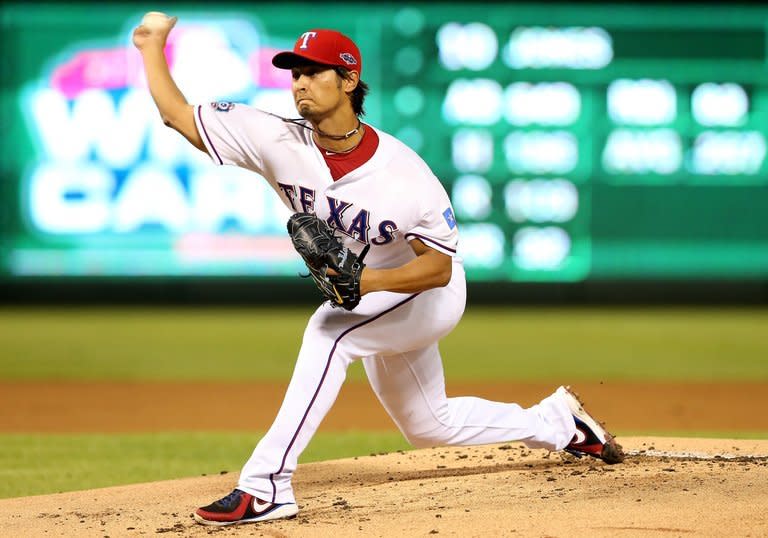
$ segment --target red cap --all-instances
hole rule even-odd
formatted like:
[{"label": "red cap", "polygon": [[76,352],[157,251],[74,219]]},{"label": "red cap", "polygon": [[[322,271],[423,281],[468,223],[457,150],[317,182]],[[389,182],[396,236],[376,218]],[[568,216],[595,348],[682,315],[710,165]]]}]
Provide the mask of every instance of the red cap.
[{"label": "red cap", "polygon": [[362,60],[359,49],[351,39],[337,31],[326,29],[314,29],[303,33],[297,40],[292,51],[284,51],[275,55],[272,60],[273,65],[282,69],[290,69],[307,61],[332,66],[343,67],[350,71],[357,71],[359,75],[362,70]]}]

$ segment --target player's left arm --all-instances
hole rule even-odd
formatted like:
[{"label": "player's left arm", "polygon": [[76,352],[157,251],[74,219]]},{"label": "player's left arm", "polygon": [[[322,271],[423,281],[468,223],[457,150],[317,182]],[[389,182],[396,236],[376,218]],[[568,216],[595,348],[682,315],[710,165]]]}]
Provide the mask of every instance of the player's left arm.
[{"label": "player's left arm", "polygon": [[387,291],[405,293],[417,293],[433,288],[446,286],[450,281],[452,274],[452,257],[427,246],[421,240],[413,239],[409,243],[417,257],[401,267],[386,269],[374,269],[366,266],[362,273],[360,288],[361,294],[377,291]]}]

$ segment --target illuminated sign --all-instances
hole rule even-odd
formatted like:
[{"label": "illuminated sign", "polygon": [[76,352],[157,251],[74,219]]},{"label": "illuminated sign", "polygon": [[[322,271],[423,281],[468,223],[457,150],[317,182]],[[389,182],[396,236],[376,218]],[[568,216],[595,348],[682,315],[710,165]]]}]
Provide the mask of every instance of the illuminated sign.
[{"label": "illuminated sign", "polygon": [[[335,27],[354,38],[366,59],[365,81],[370,85],[365,121],[397,137],[421,155],[450,194],[460,234],[458,250],[470,280],[563,282],[590,279],[679,278],[765,278],[768,274],[768,103],[767,8],[726,5],[710,7],[638,4],[632,7],[517,4],[388,5],[372,8],[319,3],[311,11],[282,2],[268,7],[237,5],[181,12],[166,51],[174,78],[190,103],[203,104],[219,100],[249,104],[290,118],[296,115],[289,91],[291,73],[271,67],[274,51],[288,49],[307,28]],[[2,4],[3,44],[19,51],[21,60],[3,74],[5,91],[13,100],[4,143],[4,181],[0,186],[0,271],[3,276],[295,276],[302,266],[285,233],[288,211],[259,175],[233,167],[218,167],[162,122],[146,88],[140,56],[130,43],[130,33],[143,14],[121,5],[94,19],[90,3],[36,9]]]},{"label": "illuminated sign", "polygon": [[[96,264],[99,272],[125,274],[200,272],[202,260],[212,265],[203,272],[242,271],[242,263],[253,263],[256,273],[260,262],[292,264],[296,258],[283,232],[289,212],[259,175],[233,167],[212,167],[209,157],[191,146],[181,135],[164,126],[148,91],[138,50],[130,46],[102,49],[76,48],[20,94],[20,105],[38,150],[35,162],[23,178],[22,201],[31,231],[69,240],[102,238],[103,243],[142,238],[146,247],[159,240],[155,267],[132,263],[133,250],[106,249],[99,254],[115,260]],[[293,108],[288,73],[274,72],[270,60],[276,49],[262,46],[263,38],[253,25],[236,22],[235,34],[232,21],[211,19],[180,24],[171,34],[165,53],[173,76],[192,103],[235,98],[265,109],[290,115]],[[36,260],[34,251],[20,252],[18,269],[31,273],[45,273],[52,256],[46,249]],[[81,266],[71,265],[72,272],[89,272],[95,265],[92,257],[83,257]],[[242,247],[232,251],[234,237]],[[201,252],[191,252],[196,246],[205,245]]]}]

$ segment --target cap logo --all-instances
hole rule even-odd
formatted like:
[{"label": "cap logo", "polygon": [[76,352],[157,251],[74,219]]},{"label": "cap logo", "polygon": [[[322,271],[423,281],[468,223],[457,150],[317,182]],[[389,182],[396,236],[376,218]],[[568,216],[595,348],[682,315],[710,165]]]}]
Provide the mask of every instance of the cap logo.
[{"label": "cap logo", "polygon": [[300,39],[302,40],[299,48],[302,49],[307,49],[308,47],[308,40],[317,36],[317,32],[306,32],[301,35]]},{"label": "cap logo", "polygon": [[356,59],[351,53],[347,52],[344,52],[339,55],[342,60],[348,65],[357,65],[357,61]]}]

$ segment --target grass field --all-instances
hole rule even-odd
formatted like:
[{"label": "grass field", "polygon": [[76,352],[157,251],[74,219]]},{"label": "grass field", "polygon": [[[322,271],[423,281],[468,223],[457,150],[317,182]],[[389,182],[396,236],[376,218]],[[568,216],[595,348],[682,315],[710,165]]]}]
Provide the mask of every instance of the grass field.
[{"label": "grass field", "polygon": [[[194,476],[230,473],[235,484],[240,469],[263,432],[197,432],[181,433],[175,432],[159,434],[116,434],[40,435],[0,434],[0,498],[7,498],[180,478]],[[313,439],[298,461],[302,463],[412,449],[399,432],[324,432],[320,431]],[[727,433],[727,438],[768,439],[768,432]],[[723,432],[685,432],[686,436],[711,438],[724,437]]]},{"label": "grass field", "polygon": [[[508,309],[470,308],[457,328],[440,344],[447,374],[455,380],[545,380],[565,377],[575,380],[682,380],[686,381],[727,380],[768,380],[768,309]],[[310,309],[154,309],[64,309],[58,310],[0,309],[0,379],[157,380],[281,380],[289,378]],[[350,379],[362,378],[362,368],[352,368]]]},{"label": "grass field", "polygon": [[[232,483],[236,483],[239,471],[263,432],[237,432],[225,433],[192,432],[159,434],[130,434],[30,435],[4,434],[0,436],[0,498],[6,498],[136,483],[227,472],[232,474]],[[341,432],[327,433],[319,432],[299,459],[300,463],[394,451],[410,448],[398,432]]]},{"label": "grass field", "polygon": [[[565,377],[576,380],[692,381],[768,381],[768,309],[514,309],[470,308],[459,326],[441,345],[447,376],[453,381],[547,380]],[[251,309],[107,308],[59,309],[0,308],[0,380],[218,380],[222,381],[285,380],[290,376],[306,320],[312,309]],[[97,435],[66,435],[0,434],[0,498],[239,470],[259,437],[259,433],[196,433]],[[302,457],[305,462],[408,448],[399,433],[355,432],[325,434],[320,431]],[[364,377],[359,363],[350,370],[351,380]],[[766,432],[742,432],[747,437],[766,437]]]}]

